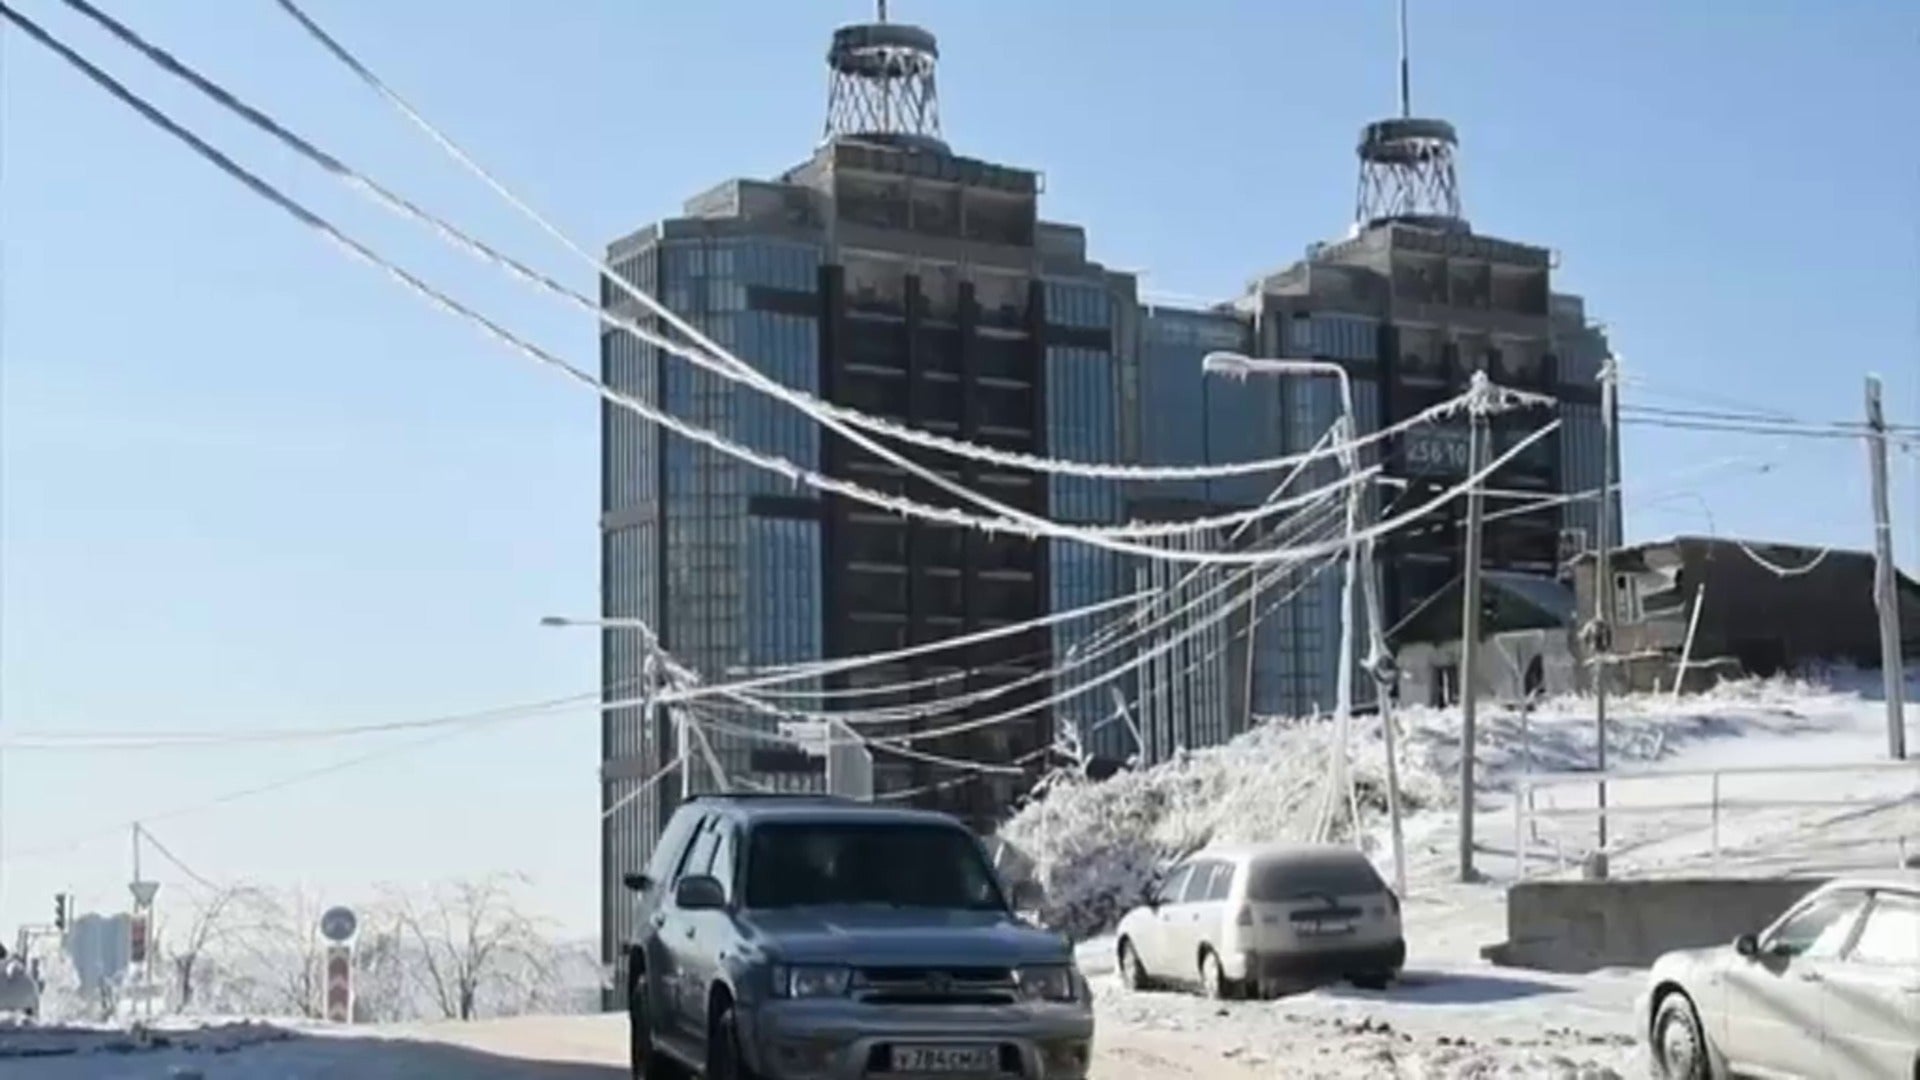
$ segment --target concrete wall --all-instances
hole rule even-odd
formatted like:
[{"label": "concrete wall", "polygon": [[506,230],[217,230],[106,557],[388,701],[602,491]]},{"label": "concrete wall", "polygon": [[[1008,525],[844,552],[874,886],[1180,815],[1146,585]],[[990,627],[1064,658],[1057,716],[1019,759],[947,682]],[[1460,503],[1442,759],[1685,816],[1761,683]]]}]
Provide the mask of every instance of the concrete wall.
[{"label": "concrete wall", "polygon": [[1508,941],[1482,950],[1484,957],[1497,965],[1580,974],[1605,967],[1648,967],[1663,953],[1677,949],[1727,945],[1742,933],[1758,932],[1826,879],[1815,878],[1699,879],[1523,882],[1508,889]]}]

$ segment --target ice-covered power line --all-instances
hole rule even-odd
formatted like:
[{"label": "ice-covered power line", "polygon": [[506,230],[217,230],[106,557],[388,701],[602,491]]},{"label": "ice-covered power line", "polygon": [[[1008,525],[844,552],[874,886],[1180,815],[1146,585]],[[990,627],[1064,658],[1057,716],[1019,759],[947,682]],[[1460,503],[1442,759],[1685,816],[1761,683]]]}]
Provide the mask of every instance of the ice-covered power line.
[{"label": "ice-covered power line", "polygon": [[193,882],[210,891],[216,893],[221,892],[221,887],[189,866],[178,857],[147,828],[142,823],[136,835],[136,843],[143,841]]},{"label": "ice-covered power line", "polygon": [[[206,799],[180,804],[161,812],[140,815],[141,825],[187,816],[274,792],[430,746],[476,731],[489,722],[439,730],[421,738],[282,776],[270,781],[234,789]],[[59,843],[23,851],[6,851],[2,857],[8,861],[50,857],[69,853],[82,845],[125,829],[124,821],[84,831]]]},{"label": "ice-covered power line", "polygon": [[1014,623],[880,653],[814,662],[723,684],[704,683],[669,689],[656,698],[661,704],[670,704],[685,700],[745,692],[772,685],[816,678],[864,667],[889,663],[976,644],[1097,614],[1140,601],[1151,595],[1155,590],[1141,591]]},{"label": "ice-covered power line", "polygon": [[1780,578],[1789,578],[1801,576],[1812,572],[1820,566],[1832,552],[1832,548],[1822,547],[1807,562],[1795,567],[1784,566],[1774,562],[1761,554],[1744,541],[1736,539],[1733,542],[1737,549],[1758,565]]},{"label": "ice-covered power line", "polygon": [[[759,712],[778,711],[794,720],[819,721],[834,720],[855,726],[879,726],[927,716],[949,713],[1002,697],[1032,685],[1054,679],[1089,665],[1133,642],[1144,639],[1220,593],[1230,590],[1249,578],[1258,576],[1253,591],[1296,571],[1296,566],[1269,571],[1242,568],[1191,598],[1183,606],[1167,612],[1115,639],[1110,631],[1134,626],[1142,613],[1150,613],[1160,594],[1154,594],[1148,603],[1129,615],[1112,621],[1051,666],[1002,683],[945,698],[875,709],[855,709],[821,712],[797,709],[742,694],[735,697]],[[1323,528],[1338,523],[1337,516],[1342,508],[1338,503],[1330,503],[1317,522]],[[1243,600],[1236,595],[1218,603],[1237,607]],[[1179,590],[1186,579],[1172,589]]]},{"label": "ice-covered power line", "polygon": [[[0,3],[0,11],[38,43],[52,51],[152,123],[184,143],[253,192],[442,310],[470,322],[508,347],[594,390],[604,399],[688,439],[786,479],[897,514],[994,533],[1066,539],[1117,552],[1170,561],[1277,561],[1316,554],[1283,552],[1253,560],[1230,553],[1193,553],[1117,539],[1126,536],[1186,535],[1251,520],[1285,509],[1275,506],[1177,522],[1100,526],[1067,525],[1012,507],[947,479],[833,424],[848,439],[955,494],[1007,515],[996,519],[881,492],[807,468],[778,455],[762,453],[614,389],[569,362],[522,339],[494,321],[376,253],[200,138],[10,7]],[[1345,488],[1366,478],[1348,476],[1330,486]]]},{"label": "ice-covered power line", "polygon": [[[936,728],[919,730],[903,735],[880,736],[869,740],[873,744],[897,746],[969,732],[1002,724],[1016,716],[1058,704],[1093,689],[1107,685],[1170,651],[1188,638],[1210,629],[1231,616],[1240,607],[1236,603],[1225,603],[1214,613],[1196,620],[1168,639],[1138,652],[1126,662],[1090,676],[1082,682],[1039,701],[985,717],[966,719]],[[1314,573],[1339,560],[1334,556],[1327,558]]]},{"label": "ice-covered power line", "polygon": [[[292,728],[233,730],[207,729],[27,730],[10,731],[0,742],[0,750],[102,750],[175,748],[196,749],[217,746],[313,741],[446,728],[468,727],[503,720],[557,714],[573,710],[590,709],[605,691],[592,691],[574,695],[428,718],[349,725],[329,725]],[[612,682],[609,687],[624,687],[638,680],[629,679]]]},{"label": "ice-covered power line", "polygon": [[648,792],[663,779],[677,770],[687,763],[687,756],[684,748],[681,753],[644,780],[632,790],[608,806],[600,815],[603,819],[610,817]]},{"label": "ice-covered power line", "polygon": [[[695,343],[692,348],[604,311],[598,304],[573,292],[569,298],[593,310],[597,318],[733,381],[742,382],[792,406],[871,450],[876,449],[837,426],[843,422],[890,438],[961,457],[1031,471],[1120,479],[1171,481],[1225,477],[1276,471],[1304,460],[1331,458],[1332,450],[1253,461],[1191,466],[1150,466],[1125,463],[1080,462],[1017,452],[952,438],[829,402],[778,382],[732,355],[649,293],[630,282],[610,264],[586,250],[502,182],[290,0],[278,0],[281,6],[318,44],[400,112],[448,154],[585,265]],[[350,176],[369,194],[388,203],[390,207],[434,225],[442,234],[473,251],[477,243],[336,161],[326,167]],[[1371,444],[1448,414],[1453,403],[1444,403],[1360,438],[1356,445]],[[247,118],[258,125],[272,125],[275,134],[295,137],[253,109]],[[525,279],[561,293],[567,290],[521,267]],[[207,81],[174,62],[170,69],[200,86]],[[123,28],[118,33],[134,47],[156,52]],[[939,481],[888,455],[888,459],[934,483]],[[70,4],[84,7],[84,0],[66,0]],[[497,263],[505,257],[487,253]]]},{"label": "ice-covered power line", "polygon": [[[1167,640],[1140,654],[1135,660],[1047,697],[990,716],[959,721],[942,727],[889,736],[861,736],[861,743],[871,752],[891,754],[947,767],[1013,774],[1025,771],[1017,768],[938,755],[912,748],[912,744],[1015,722],[1110,683],[1212,628],[1241,607],[1236,600],[1217,605],[1215,612],[1170,635]],[[789,733],[748,728],[705,714],[699,721],[723,732],[777,744],[807,746],[810,742]],[[1330,558],[1313,570],[1302,574],[1290,590],[1270,602],[1274,606],[1284,604],[1306,588],[1319,573],[1338,559]],[[1150,691],[1144,690],[1133,700],[1135,705],[1146,699]]]},{"label": "ice-covered power line", "polygon": [[[62,0],[162,67],[343,181],[392,210],[429,227],[452,244],[569,303],[602,322],[733,381],[770,394],[771,378],[753,379],[751,366],[728,354],[714,354],[682,343],[622,316],[490,246],[405,198],[294,132],[84,0]],[[795,406],[813,417],[830,416],[889,438],[962,457],[1030,471],[1138,481],[1179,481],[1226,477],[1276,471],[1299,462],[1324,459],[1332,452],[1313,452],[1253,461],[1191,466],[1157,466],[1110,462],[1085,462],[1035,455],[959,440],[826,401],[795,387],[783,387],[782,399],[791,394]],[[1447,413],[1443,404],[1364,437],[1364,443],[1376,442]],[[640,292],[603,261],[589,255],[569,240],[569,246],[604,275],[638,297]]]},{"label": "ice-covered power line", "polygon": [[[1053,679],[1090,664],[1104,653],[1111,652],[1180,618],[1192,609],[1206,603],[1211,596],[1250,576],[1267,578],[1264,583],[1256,581],[1255,590],[1290,575],[1299,575],[1292,589],[1271,602],[1275,606],[1289,600],[1306,587],[1317,574],[1338,559],[1332,556],[1305,574],[1297,566],[1264,571],[1244,567],[1175,610],[1120,639],[1107,641],[1102,648],[1074,653],[1057,666],[1019,680],[1022,684]],[[965,723],[964,731],[1009,723],[1105,685],[1200,634],[1211,630],[1222,619],[1241,609],[1242,598],[1235,596],[1210,604],[1210,610],[1124,666],[1107,673],[1112,677],[1095,677],[1046,698]],[[901,750],[908,744],[956,733],[953,727],[887,736],[861,736],[870,750]],[[818,721],[742,695],[731,695],[736,703],[764,715],[810,723]],[[757,737],[772,741],[782,741],[789,737],[761,731]],[[950,701],[940,712],[952,712],[958,705]],[[832,720],[844,724],[854,722],[836,715]]]}]

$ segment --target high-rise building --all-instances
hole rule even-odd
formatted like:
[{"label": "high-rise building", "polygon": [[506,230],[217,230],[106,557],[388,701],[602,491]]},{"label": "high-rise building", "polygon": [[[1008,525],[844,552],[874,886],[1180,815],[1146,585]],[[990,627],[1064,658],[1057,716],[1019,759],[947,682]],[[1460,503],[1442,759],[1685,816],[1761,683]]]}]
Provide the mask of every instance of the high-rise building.
[{"label": "high-rise building", "polygon": [[[611,266],[773,379],[877,416],[1009,450],[1105,460],[1118,458],[1116,359],[1129,345],[1119,337],[1135,304],[1134,280],[1089,261],[1081,229],[1040,220],[1038,173],[958,155],[941,140],[934,76],[938,44],[925,29],[883,21],[839,29],[828,53],[831,83],[825,136],[810,158],[773,181],[734,179],[688,201],[682,213],[610,244]],[[1119,565],[1105,552],[917,521],[788,483],[608,406],[603,412],[602,585],[605,618],[644,621],[677,659],[706,674],[881,652],[1014,623],[1113,596]],[[614,387],[751,446],[882,491],[949,506],[958,500],[778,403],[615,330],[601,336],[603,378]],[[923,789],[912,800],[987,826],[1029,782],[1018,770],[956,785],[929,757],[1033,764],[1054,735],[1052,710],[1036,708],[1022,719],[918,743],[914,756],[874,749],[875,790]],[[1047,628],[832,677],[822,689],[848,691],[919,682],[921,688],[857,699],[875,708],[1002,686],[1050,667],[1057,640]],[[1114,482],[1042,475],[916,450],[914,458],[1021,511],[1077,521],[1113,522],[1122,510]],[[781,790],[819,787],[821,758],[779,746],[766,719],[739,712],[707,717],[690,749],[738,783]],[[610,812],[603,824],[603,942],[610,962],[627,928],[622,874],[642,868],[681,788],[671,782]],[[684,749],[673,716],[618,706],[603,719],[602,807],[613,808]],[[616,627],[603,632],[605,700],[630,701],[648,678],[643,630]],[[1054,687],[1041,677],[973,706],[900,726],[922,730],[1017,708],[1050,696]],[[657,330],[661,327],[608,281],[601,302]]]}]

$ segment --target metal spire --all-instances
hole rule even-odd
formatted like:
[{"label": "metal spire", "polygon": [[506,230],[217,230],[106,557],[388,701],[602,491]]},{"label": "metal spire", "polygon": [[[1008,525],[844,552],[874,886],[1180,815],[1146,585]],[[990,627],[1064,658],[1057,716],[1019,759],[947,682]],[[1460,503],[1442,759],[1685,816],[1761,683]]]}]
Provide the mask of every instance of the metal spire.
[{"label": "metal spire", "polygon": [[[1399,91],[1400,113],[1402,119],[1411,118],[1410,99],[1410,70],[1408,36],[1408,9],[1407,0],[1399,0],[1398,10],[1399,20]],[[884,21],[885,0],[880,0],[882,11],[882,21]]]}]

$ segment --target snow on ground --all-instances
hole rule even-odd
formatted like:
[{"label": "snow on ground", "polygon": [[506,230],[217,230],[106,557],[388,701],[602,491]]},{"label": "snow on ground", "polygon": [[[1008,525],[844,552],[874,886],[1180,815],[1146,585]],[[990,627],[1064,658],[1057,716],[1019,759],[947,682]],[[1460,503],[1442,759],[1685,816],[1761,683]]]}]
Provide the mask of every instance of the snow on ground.
[{"label": "snow on ground", "polygon": [[[1000,834],[1032,858],[1048,896],[1047,921],[1079,938],[1102,932],[1142,896],[1155,870],[1207,843],[1299,840],[1309,837],[1326,788],[1337,741],[1331,721],[1265,723],[1232,742],[1098,783],[1067,780],[1007,823]],[[1872,680],[1841,672],[1830,685],[1783,679],[1731,683],[1697,696],[1635,695],[1613,701],[1609,719],[1610,766],[1688,768],[1873,761],[1884,758],[1884,706],[1850,688]],[[1728,778],[1722,785],[1723,799],[1874,797],[1876,808],[1727,809],[1722,815],[1721,838],[1724,863],[1757,871],[1898,863],[1902,838],[1920,852],[1920,772]],[[1569,697],[1546,702],[1527,713],[1500,706],[1483,709],[1478,726],[1477,868],[1496,884],[1515,878],[1513,785],[1521,774],[1589,769],[1596,755],[1592,699]],[[1459,711],[1413,708],[1398,714],[1410,897],[1439,888],[1457,874]],[[1627,872],[1704,870],[1710,862],[1710,814],[1640,815],[1614,820],[1614,863]],[[1377,717],[1354,719],[1352,769],[1361,805],[1361,841],[1388,872],[1383,743]],[[1530,874],[1574,867],[1593,843],[1591,820],[1541,823]],[[1688,778],[1614,785],[1612,804],[1708,800],[1708,779]],[[1536,793],[1536,806],[1592,806],[1592,785],[1574,785]],[[1908,727],[1920,735],[1920,708],[1909,707]]]},{"label": "snow on ground", "polygon": [[[1403,714],[1409,888],[1402,911],[1411,954],[1403,982],[1379,994],[1335,987],[1268,1002],[1213,1003],[1177,993],[1126,993],[1112,980],[1112,940],[1094,936],[1080,945],[1081,961],[1097,988],[1096,1080],[1232,1080],[1237,1077],[1415,1080],[1515,1077],[1586,1080],[1647,1075],[1630,1006],[1642,972],[1562,976],[1490,968],[1478,950],[1504,937],[1504,883],[1513,879],[1513,786],[1524,772],[1574,770],[1590,764],[1595,734],[1590,702],[1548,702],[1527,717],[1496,706],[1480,718],[1479,884],[1454,883],[1458,714],[1421,708]],[[336,1030],[252,1022],[175,1027],[148,1041],[95,1029],[0,1029],[0,1075],[9,1080],[412,1080],[456,1076],[484,1080],[616,1080],[624,1076],[625,1018],[605,1014]],[[1109,926],[1161,862],[1213,841],[1299,838],[1312,825],[1332,748],[1332,725],[1273,723],[1224,746],[1100,784],[1068,783],[1020,815],[1004,833],[1035,861],[1061,922],[1085,935]],[[1684,769],[1873,761],[1884,757],[1884,706],[1843,686],[1770,681],[1731,684],[1699,697],[1636,696],[1614,703],[1611,744],[1616,765]],[[1845,795],[1872,800],[1868,806],[1728,810],[1721,815],[1719,866],[1729,873],[1779,873],[1891,864],[1905,843],[1920,852],[1920,773],[1793,776],[1724,781],[1722,796],[1817,801]],[[1711,815],[1666,813],[1619,819],[1613,846],[1615,874],[1699,873],[1714,865]],[[1385,863],[1380,730],[1375,720],[1355,723],[1355,774],[1363,799],[1362,841]],[[1543,824],[1529,869],[1535,876],[1575,865],[1593,841],[1590,822]],[[1705,800],[1703,779],[1671,778],[1614,785],[1613,805]],[[1590,786],[1536,793],[1536,805],[1579,806]],[[1909,740],[1920,740],[1920,710],[1909,711]]]}]

